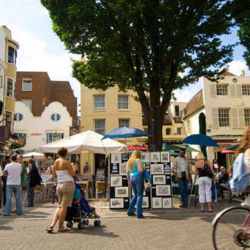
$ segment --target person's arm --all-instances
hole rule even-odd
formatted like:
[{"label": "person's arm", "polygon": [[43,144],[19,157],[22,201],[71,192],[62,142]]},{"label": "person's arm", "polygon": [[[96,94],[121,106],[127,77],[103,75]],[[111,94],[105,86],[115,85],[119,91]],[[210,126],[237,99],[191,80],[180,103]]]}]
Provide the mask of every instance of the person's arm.
[{"label": "person's arm", "polygon": [[70,164],[69,160],[67,164],[68,166],[67,165],[69,173],[71,176],[75,176],[76,175],[76,171],[75,167],[73,167],[71,163]]},{"label": "person's arm", "polygon": [[144,169],[142,165],[142,163],[139,159],[138,164],[138,171],[139,173],[143,173]]},{"label": "person's arm", "polygon": [[129,166],[127,161],[126,168],[126,175],[127,177],[128,185],[129,187],[131,182],[130,181],[130,171]]},{"label": "person's arm", "polygon": [[175,180],[178,181],[179,179],[177,172],[177,158],[175,158],[172,166],[172,172],[174,175],[175,176]]}]

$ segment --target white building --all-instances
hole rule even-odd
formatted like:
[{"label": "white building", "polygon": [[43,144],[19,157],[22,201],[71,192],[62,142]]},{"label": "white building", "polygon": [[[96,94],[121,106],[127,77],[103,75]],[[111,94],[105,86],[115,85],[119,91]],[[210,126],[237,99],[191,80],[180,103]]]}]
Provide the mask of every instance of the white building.
[{"label": "white building", "polygon": [[226,164],[226,156],[219,153],[218,151],[227,146],[238,143],[244,131],[245,127],[250,125],[250,77],[246,77],[244,73],[240,76],[236,76],[228,72],[221,76],[218,82],[212,82],[205,78],[202,79],[202,85],[203,89],[192,98],[187,105],[184,111],[184,118],[187,135],[199,133],[199,114],[204,113],[206,120],[206,133],[213,138],[219,143],[220,148],[208,148],[208,158],[211,160],[217,157],[221,159],[221,165]]},{"label": "white building", "polygon": [[[22,102],[18,101],[17,100],[16,105],[14,120],[14,132],[20,140],[24,140],[25,145],[22,149],[26,152],[35,150],[39,150],[39,146],[40,146],[58,139],[64,138],[69,136],[70,128],[72,125],[72,118],[67,110],[67,108],[58,102],[53,102],[46,106],[44,111],[42,112],[41,116],[33,116],[33,115],[29,107]],[[22,143],[22,141],[19,142]]]}]

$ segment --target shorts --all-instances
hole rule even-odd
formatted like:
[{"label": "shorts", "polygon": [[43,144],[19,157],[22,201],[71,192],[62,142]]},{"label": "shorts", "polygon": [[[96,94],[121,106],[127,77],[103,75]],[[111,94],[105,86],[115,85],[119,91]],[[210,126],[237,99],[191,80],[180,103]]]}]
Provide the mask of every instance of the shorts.
[{"label": "shorts", "polygon": [[75,190],[75,186],[74,182],[65,182],[63,183],[58,183],[57,186],[57,192],[59,207],[70,207],[72,205],[74,190]]}]

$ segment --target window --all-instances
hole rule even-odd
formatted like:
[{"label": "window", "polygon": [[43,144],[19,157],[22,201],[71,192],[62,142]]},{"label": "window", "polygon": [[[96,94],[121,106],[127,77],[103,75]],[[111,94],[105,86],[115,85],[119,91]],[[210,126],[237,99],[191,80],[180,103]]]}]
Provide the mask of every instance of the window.
[{"label": "window", "polygon": [[118,109],[128,109],[128,96],[126,95],[118,95]]},{"label": "window", "polygon": [[17,50],[12,47],[9,46],[8,49],[8,63],[16,64],[17,52]]},{"label": "window", "polygon": [[60,114],[56,113],[55,113],[51,115],[51,120],[54,121],[59,121],[61,118]]},{"label": "window", "polygon": [[171,128],[166,128],[166,135],[171,135]]},{"label": "window", "polygon": [[7,81],[7,91],[6,95],[9,97],[13,97],[13,91],[14,83],[12,79],[8,78]]},{"label": "window", "polygon": [[180,116],[180,112],[179,105],[175,105],[175,116],[179,117]]},{"label": "window", "polygon": [[32,91],[32,80],[30,79],[23,79],[22,82],[22,91]]},{"label": "window", "polygon": [[105,96],[103,95],[94,95],[94,109],[97,110],[101,110],[105,108]]},{"label": "window", "polygon": [[64,137],[64,133],[52,132],[48,132],[50,133],[46,133],[46,143],[49,143],[57,140],[65,138]]},{"label": "window", "polygon": [[119,128],[124,127],[129,127],[129,119],[119,119]]},{"label": "window", "polygon": [[222,96],[228,95],[228,85],[223,84],[220,84],[216,85],[217,96],[218,95],[224,95]]},{"label": "window", "polygon": [[14,116],[14,121],[22,121],[23,119],[23,115],[20,113],[16,113]]},{"label": "window", "polygon": [[6,126],[10,128],[11,128],[12,122],[12,113],[7,111],[5,112],[6,120],[5,118],[6,122]]},{"label": "window", "polygon": [[95,131],[96,132],[100,134],[105,134],[105,119],[96,119],[95,121],[94,119]]},{"label": "window", "polygon": [[22,101],[26,106],[30,108],[31,111],[32,108],[32,100],[30,99],[22,99]]},{"label": "window", "polygon": [[250,95],[250,85],[242,85],[242,95]]},{"label": "window", "polygon": [[250,108],[246,108],[245,110],[244,108],[244,116],[245,122],[245,126],[250,126]]},{"label": "window", "polygon": [[219,122],[219,126],[222,127],[228,127],[230,126],[229,119],[229,109],[225,108],[220,108],[219,110],[218,108]]},{"label": "window", "polygon": [[177,135],[181,135],[182,134],[182,130],[179,126],[179,128],[177,128],[176,133]]}]

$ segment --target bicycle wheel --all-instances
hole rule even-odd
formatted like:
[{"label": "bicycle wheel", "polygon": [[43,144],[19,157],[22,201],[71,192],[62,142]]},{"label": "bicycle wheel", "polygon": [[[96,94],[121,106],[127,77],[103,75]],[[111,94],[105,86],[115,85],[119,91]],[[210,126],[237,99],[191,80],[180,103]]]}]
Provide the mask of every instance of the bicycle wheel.
[{"label": "bicycle wheel", "polygon": [[247,207],[229,207],[217,214],[213,221],[213,245],[216,250],[220,250],[224,249],[228,250],[233,249],[231,250],[250,248],[250,209]]}]

